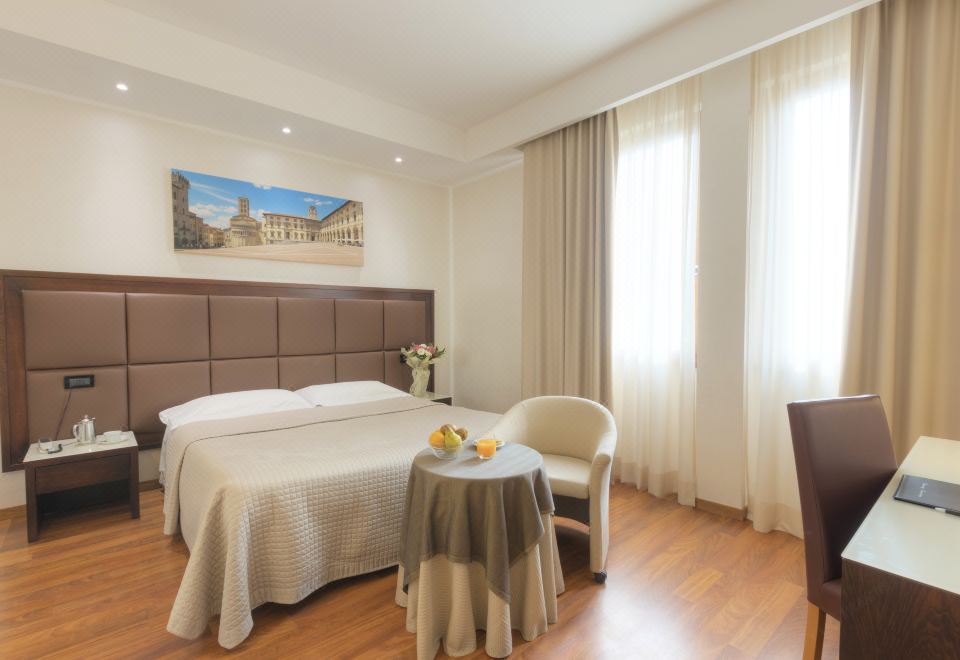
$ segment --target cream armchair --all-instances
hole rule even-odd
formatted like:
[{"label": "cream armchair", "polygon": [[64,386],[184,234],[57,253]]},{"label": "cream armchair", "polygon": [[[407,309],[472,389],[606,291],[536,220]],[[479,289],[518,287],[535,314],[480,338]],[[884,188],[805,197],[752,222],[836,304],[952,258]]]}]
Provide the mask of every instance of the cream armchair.
[{"label": "cream armchair", "polygon": [[604,406],[586,399],[562,396],[545,396],[526,400],[515,405],[501,418],[488,435],[501,440],[529,446],[542,454],[554,497],[556,515],[573,519],[588,525],[590,529],[590,568],[599,584],[607,578],[605,570],[609,541],[608,509],[612,462],[617,440],[617,431],[612,415]]}]

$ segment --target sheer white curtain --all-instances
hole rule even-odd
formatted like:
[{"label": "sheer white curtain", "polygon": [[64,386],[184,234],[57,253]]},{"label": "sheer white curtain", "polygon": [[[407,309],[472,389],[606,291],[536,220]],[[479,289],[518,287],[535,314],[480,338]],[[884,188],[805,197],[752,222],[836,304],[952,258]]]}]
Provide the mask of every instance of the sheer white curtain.
[{"label": "sheer white curtain", "polygon": [[618,108],[619,149],[612,241],[612,404],[619,431],[618,478],[660,496],[676,493],[681,504],[695,504],[694,435],[695,368],[694,314],[696,234],[698,216],[700,79],[692,78]]},{"label": "sheer white curtain", "polygon": [[845,17],[760,51],[753,55],[753,104],[750,187],[746,353],[746,400],[748,505],[756,530],[780,529],[802,536],[797,480],[785,404],[794,400],[835,396],[840,389],[849,259],[850,117],[850,18]]}]

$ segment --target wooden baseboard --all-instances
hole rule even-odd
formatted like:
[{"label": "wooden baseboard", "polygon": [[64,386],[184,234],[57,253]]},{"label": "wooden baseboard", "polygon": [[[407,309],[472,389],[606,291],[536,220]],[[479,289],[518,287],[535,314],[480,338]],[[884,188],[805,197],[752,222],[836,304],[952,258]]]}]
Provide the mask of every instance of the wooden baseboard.
[{"label": "wooden baseboard", "polygon": [[158,479],[153,479],[139,482],[139,491],[142,492],[152,490],[160,489],[161,487]]},{"label": "wooden baseboard", "polygon": [[710,513],[742,521],[746,519],[746,507],[739,508],[697,498],[695,502],[695,508]]},{"label": "wooden baseboard", "polygon": [[8,520],[19,517],[26,518],[26,509],[25,505],[10,507],[11,508],[0,509],[0,520]]}]

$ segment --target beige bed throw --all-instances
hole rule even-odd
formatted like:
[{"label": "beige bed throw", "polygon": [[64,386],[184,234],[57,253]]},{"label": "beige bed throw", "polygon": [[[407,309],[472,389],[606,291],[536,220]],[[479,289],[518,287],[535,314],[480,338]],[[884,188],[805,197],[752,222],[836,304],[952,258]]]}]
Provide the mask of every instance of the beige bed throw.
[{"label": "beige bed throw", "polygon": [[169,632],[188,639],[203,635],[211,617],[220,614],[219,644],[232,649],[246,638],[253,626],[252,609],[266,602],[294,603],[331,581],[382,569],[398,563],[400,529],[407,477],[413,457],[424,447],[429,432],[447,421],[481,433],[491,427],[500,416],[406,397],[356,405],[309,409],[190,424],[175,430],[168,441],[167,478],[164,505],[166,535],[181,531],[191,553],[167,627]]}]

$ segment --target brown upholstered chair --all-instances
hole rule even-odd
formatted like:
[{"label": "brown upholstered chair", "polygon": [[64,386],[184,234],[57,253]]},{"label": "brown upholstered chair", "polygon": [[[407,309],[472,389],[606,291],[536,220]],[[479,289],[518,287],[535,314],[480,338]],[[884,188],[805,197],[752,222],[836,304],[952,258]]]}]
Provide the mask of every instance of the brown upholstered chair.
[{"label": "brown upholstered chair", "polygon": [[787,405],[795,456],[803,520],[808,606],[804,658],[820,658],[826,613],[839,621],[841,617],[841,553],[897,469],[888,425],[880,398],[876,394],[842,398],[795,402]]}]

